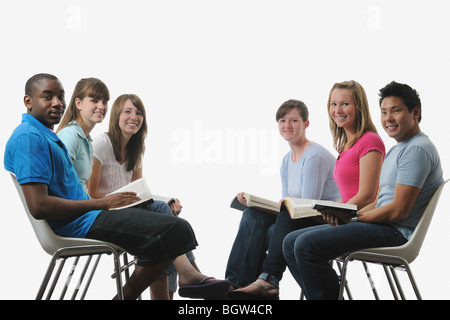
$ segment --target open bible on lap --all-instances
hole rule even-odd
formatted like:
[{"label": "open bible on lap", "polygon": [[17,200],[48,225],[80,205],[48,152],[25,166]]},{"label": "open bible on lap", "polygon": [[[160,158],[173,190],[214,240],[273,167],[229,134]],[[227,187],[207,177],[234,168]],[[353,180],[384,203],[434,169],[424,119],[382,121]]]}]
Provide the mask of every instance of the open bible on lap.
[{"label": "open bible on lap", "polygon": [[247,202],[247,207],[238,201],[237,196],[233,198],[230,207],[242,211],[248,208],[255,208],[265,212],[271,213],[276,215],[282,211],[287,210],[289,213],[292,219],[295,219],[320,215],[321,214],[318,210],[329,208],[332,209],[339,209],[342,213],[347,214],[351,217],[355,215],[357,209],[356,205],[341,203],[325,200],[306,199],[289,197],[284,198],[281,204],[278,202],[259,197],[248,193],[244,193],[244,197]]},{"label": "open bible on lap", "polygon": [[149,188],[145,178],[143,177],[132,182],[123,187],[116,190],[108,194],[118,193],[123,192],[135,192],[141,200],[135,202],[131,204],[117,208],[113,208],[110,210],[115,210],[122,209],[130,207],[139,206],[147,202],[152,202],[157,200],[166,202],[168,205],[179,200],[179,199],[162,196],[152,194]]}]

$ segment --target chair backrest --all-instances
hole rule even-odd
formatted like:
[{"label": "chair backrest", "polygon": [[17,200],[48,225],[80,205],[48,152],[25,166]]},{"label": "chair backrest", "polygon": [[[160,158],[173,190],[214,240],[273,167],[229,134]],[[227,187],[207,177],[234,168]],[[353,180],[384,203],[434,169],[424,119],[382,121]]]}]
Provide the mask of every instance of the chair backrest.
[{"label": "chair backrest", "polygon": [[428,230],[436,208],[440,197],[442,192],[445,185],[449,180],[445,180],[439,187],[435,192],[428,204],[422,215],[421,219],[416,227],[414,232],[408,242],[409,244],[409,249],[411,257],[405,260],[408,260],[412,259],[411,262],[417,257],[424,241],[426,234]]},{"label": "chair backrest", "polygon": [[21,200],[26,213],[30,221],[36,236],[38,239],[42,248],[49,254],[52,255],[58,250],[65,247],[81,246],[101,244],[105,243],[100,241],[90,239],[78,238],[74,238],[62,237],[55,234],[48,224],[46,220],[39,220],[34,218],[31,214],[28,207],[22,188],[19,184],[14,173],[10,173],[13,181],[18,193]]},{"label": "chair backrest", "polygon": [[421,218],[412,235],[408,242],[401,246],[395,247],[372,248],[368,250],[363,250],[366,251],[385,254],[401,256],[403,258],[409,263],[415,260],[419,253],[423,243],[425,237],[430,225],[433,216],[439,200],[440,196],[445,185],[449,180],[446,180],[441,184],[432,197],[423,213]]}]

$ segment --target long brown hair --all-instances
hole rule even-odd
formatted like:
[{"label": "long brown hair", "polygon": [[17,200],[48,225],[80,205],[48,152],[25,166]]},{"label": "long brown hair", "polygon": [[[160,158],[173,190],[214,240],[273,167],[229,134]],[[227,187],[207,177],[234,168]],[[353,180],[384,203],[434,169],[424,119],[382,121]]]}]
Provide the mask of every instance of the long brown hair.
[{"label": "long brown hair", "polygon": [[78,97],[81,101],[86,97],[90,97],[98,99],[102,99],[109,102],[110,96],[109,91],[106,85],[100,80],[96,78],[85,78],[78,81],[76,85],[69,104],[57,130],[58,132],[68,125],[71,125],[71,122],[75,121],[81,126],[83,125],[83,121],[79,110],[77,109],[75,101]]},{"label": "long brown hair", "polygon": [[333,136],[333,144],[338,153],[342,153],[347,142],[347,137],[344,128],[338,127],[329,112],[332,92],[336,89],[346,89],[350,91],[356,108],[356,117],[355,128],[356,136],[354,140],[349,143],[352,147],[364,133],[369,132],[377,133],[376,128],[371,119],[367,97],[364,88],[357,82],[352,80],[338,83],[335,83],[330,91],[327,106],[330,129]]},{"label": "long brown hair", "polygon": [[[119,162],[127,162],[126,169],[129,171],[135,170],[141,163],[145,150],[145,139],[147,135],[147,125],[145,108],[143,103],[137,95],[133,94],[123,94],[114,101],[110,114],[109,129],[107,133],[111,141],[116,159]],[[127,100],[130,100],[135,107],[143,113],[143,121],[140,130],[132,136],[126,147],[126,159],[121,159],[121,130],[119,126],[119,119],[124,105]]]}]

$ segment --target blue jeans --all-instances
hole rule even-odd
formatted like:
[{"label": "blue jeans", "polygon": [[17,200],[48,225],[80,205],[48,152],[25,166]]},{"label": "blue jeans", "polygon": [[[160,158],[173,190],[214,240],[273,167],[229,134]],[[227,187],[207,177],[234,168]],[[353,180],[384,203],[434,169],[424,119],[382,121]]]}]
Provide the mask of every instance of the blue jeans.
[{"label": "blue jeans", "polygon": [[299,219],[292,219],[287,211],[283,211],[278,214],[270,240],[269,244],[268,253],[264,261],[262,270],[263,272],[259,277],[259,278],[267,281],[273,285],[279,287],[279,283],[281,280],[287,264],[282,251],[282,247],[284,239],[290,232],[308,227],[320,225],[325,223],[321,216],[310,217]]},{"label": "blue jeans", "polygon": [[229,258],[225,276],[235,288],[246,286],[256,280],[258,277],[265,280],[278,287],[279,283],[286,268],[286,262],[283,255],[282,248],[282,244],[285,237],[291,231],[323,223],[322,217],[315,217],[300,219],[291,219],[287,211],[284,211],[277,215],[270,214],[253,208],[247,208],[243,213],[239,227],[238,233],[235,239]]},{"label": "blue jeans", "polygon": [[238,231],[231,250],[228,261],[225,273],[225,278],[229,280],[233,287],[237,288],[244,287],[256,280],[261,271],[262,265],[265,258],[271,233],[276,220],[276,216],[251,208],[249,208],[243,211]]},{"label": "blue jeans", "polygon": [[345,225],[336,226],[324,225],[313,227],[295,231],[286,236],[283,245],[283,252],[290,270],[308,300],[330,300],[338,298],[340,282],[335,271],[329,263],[329,261],[336,258],[345,253],[352,251],[366,248],[403,245],[407,241],[397,229],[391,226],[359,222],[352,222]]}]

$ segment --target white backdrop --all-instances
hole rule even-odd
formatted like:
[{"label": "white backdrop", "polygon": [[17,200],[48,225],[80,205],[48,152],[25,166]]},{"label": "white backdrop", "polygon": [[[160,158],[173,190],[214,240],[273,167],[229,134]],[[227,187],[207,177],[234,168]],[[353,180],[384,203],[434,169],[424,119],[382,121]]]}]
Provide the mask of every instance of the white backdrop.
[{"label": "white backdrop", "polygon": [[[449,111],[447,99],[450,47],[448,40],[450,7],[447,0],[411,1],[349,0],[345,1],[253,0],[75,1],[62,0],[46,1],[19,0],[0,3],[0,84],[5,115],[0,118],[0,140],[2,165],[5,143],[25,111],[23,100],[25,81],[34,74],[44,72],[55,74],[64,84],[68,102],[76,82],[83,77],[98,77],[108,85],[112,96],[110,105],[121,93],[136,93],[141,97],[148,111],[149,133],[143,171],[154,193],[180,197],[184,206],[182,216],[192,223],[200,244],[195,252],[199,266],[204,273],[223,278],[228,255],[240,220],[240,213],[229,208],[230,199],[239,191],[247,191],[278,200],[280,196],[279,164],[288,147],[278,134],[274,117],[279,104],[290,98],[302,99],[310,109],[310,125],[306,136],[334,152],[326,112],[326,103],[330,87],[336,82],[352,79],[361,83],[367,92],[373,118],[388,149],[393,144],[379,124],[378,90],[392,80],[407,83],[419,91],[423,105],[422,130],[430,136],[440,152],[445,177],[449,177],[448,125]],[[0,169],[3,211],[0,226],[2,253],[0,264],[0,299],[33,299],[50,257],[41,251],[7,173]],[[412,266],[425,299],[448,299],[450,280],[446,277],[449,239],[447,210],[449,190],[445,189],[434,220],[420,256]],[[109,278],[112,265],[104,258],[88,298],[108,298],[113,295],[114,283]],[[355,298],[370,299],[371,294],[361,271],[361,265],[354,263],[349,279]],[[281,299],[298,299],[299,289],[287,270],[281,285]],[[376,266],[371,268],[378,288],[383,294],[386,288],[381,270]],[[107,120],[93,130],[93,137],[107,129]]]}]

